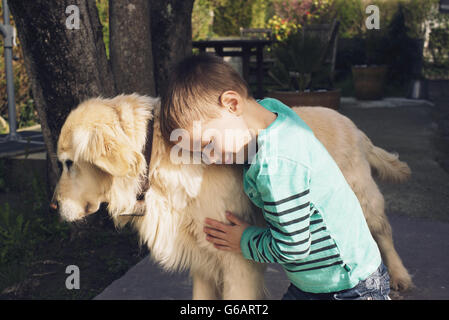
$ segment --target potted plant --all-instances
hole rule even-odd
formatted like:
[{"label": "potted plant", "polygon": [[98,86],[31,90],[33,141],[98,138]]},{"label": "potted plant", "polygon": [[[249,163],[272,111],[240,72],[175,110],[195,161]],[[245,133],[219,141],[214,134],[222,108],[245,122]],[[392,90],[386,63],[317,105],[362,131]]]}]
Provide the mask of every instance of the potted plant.
[{"label": "potted plant", "polygon": [[363,39],[365,46],[365,64],[359,65],[354,65],[352,68],[352,73],[355,92],[355,95],[358,100],[378,100],[382,99],[384,95],[386,78],[388,68],[384,60],[385,38],[382,30],[368,30],[364,39]]},{"label": "potted plant", "polygon": [[324,41],[319,35],[307,32],[301,28],[296,31],[291,33],[285,40],[276,44],[273,48],[272,53],[275,60],[274,66],[269,73],[277,84],[277,88],[269,92],[268,96],[277,99],[290,106],[321,106],[338,109],[340,104],[340,89],[334,89],[331,79],[332,70],[330,65],[323,63],[328,47],[328,42]]},{"label": "potted plant", "polygon": [[312,0],[278,0],[273,2],[274,15],[269,21],[269,25],[272,29],[273,35],[277,41],[274,45],[271,52],[274,63],[269,72],[270,77],[276,84],[268,94],[268,96],[279,99],[289,106],[323,106],[338,109],[340,101],[340,90],[334,90],[332,80],[335,58],[338,29],[339,24],[335,19],[336,13],[334,0],[322,0],[318,1]]}]

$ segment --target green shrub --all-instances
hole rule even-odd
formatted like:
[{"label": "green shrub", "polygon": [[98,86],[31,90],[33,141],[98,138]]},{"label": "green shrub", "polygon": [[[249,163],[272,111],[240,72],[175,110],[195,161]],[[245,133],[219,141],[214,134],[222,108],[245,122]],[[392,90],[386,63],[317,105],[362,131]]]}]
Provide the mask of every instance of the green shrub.
[{"label": "green shrub", "polygon": [[256,0],[249,0],[245,1],[237,0],[213,0],[212,2],[214,6],[214,13],[213,32],[220,36],[240,36],[240,27],[247,28],[251,25],[252,16],[252,7]]},{"label": "green shrub", "polygon": [[192,40],[199,40],[208,38],[212,37],[213,8],[210,0],[195,0],[192,13]]},{"label": "green shrub", "polygon": [[27,243],[26,239],[28,235],[30,222],[24,220],[23,214],[18,214],[12,213],[8,202],[0,207],[0,265],[18,259],[27,261],[32,252],[27,249]]},{"label": "green shrub", "polygon": [[428,49],[425,55],[424,68],[424,72],[425,76],[431,79],[449,79],[449,14],[440,14],[435,7],[430,13],[430,21],[429,25],[430,29]]},{"label": "green shrub", "polygon": [[275,14],[283,19],[285,19],[301,27],[307,24],[318,23],[328,23],[331,18],[334,14],[334,6],[335,0],[323,0],[319,1],[313,0],[273,0],[273,5]]},{"label": "green shrub", "polygon": [[337,17],[340,22],[339,35],[344,38],[360,37],[364,30],[364,23],[366,16],[364,12],[364,7],[361,0],[335,0],[335,10],[337,14]]},{"label": "green shrub", "polygon": [[103,38],[105,46],[107,57],[109,58],[110,54],[109,53],[109,6],[109,0],[96,0],[96,3],[100,20],[101,23],[103,27]]},{"label": "green shrub", "polygon": [[[62,241],[69,236],[69,224],[60,221],[58,215],[49,214],[47,210],[48,206],[47,193],[43,181],[43,177],[36,172],[31,170],[26,170],[28,177],[25,182],[21,182],[20,189],[7,179],[6,171],[7,165],[4,161],[0,161],[0,181],[6,181],[7,190],[0,190],[10,192],[7,198],[2,194],[3,199],[11,199],[0,205],[0,293],[3,287],[20,280],[20,275],[25,275],[28,268],[36,258],[36,252],[47,243],[54,240]],[[20,266],[16,276],[10,279],[11,266]],[[8,176],[12,173],[8,172]]]},{"label": "green shrub", "polygon": [[341,23],[340,28],[340,36],[346,38],[359,37],[366,32],[365,21],[367,17],[364,9],[369,5],[375,5],[379,7],[380,13],[380,28],[382,29],[390,25],[400,5],[403,7],[405,22],[408,31],[408,35],[412,38],[422,38],[424,35],[424,23],[433,9],[438,4],[439,0],[374,0],[370,1],[358,0],[335,0],[335,10],[337,17]]},{"label": "green shrub", "polygon": [[256,0],[252,6],[251,23],[250,27],[255,28],[265,28],[267,22],[269,18],[272,14],[272,1],[268,0]]},{"label": "green shrub", "polygon": [[314,90],[319,83],[317,83],[317,76],[325,76],[328,72],[320,63],[320,58],[325,47],[325,44],[317,38],[307,34],[303,34],[302,30],[290,34],[285,40],[276,44],[273,48],[272,53],[275,58],[275,63],[271,71],[278,81],[279,84],[284,84],[283,89],[303,91],[307,88]]}]

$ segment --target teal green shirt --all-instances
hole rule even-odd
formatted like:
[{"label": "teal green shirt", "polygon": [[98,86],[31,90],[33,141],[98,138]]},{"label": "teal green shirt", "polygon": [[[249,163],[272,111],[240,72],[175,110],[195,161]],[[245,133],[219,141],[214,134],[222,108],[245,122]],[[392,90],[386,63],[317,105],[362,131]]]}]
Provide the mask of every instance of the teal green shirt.
[{"label": "teal green shirt", "polygon": [[257,102],[267,109],[277,114],[277,118],[266,128],[260,131],[257,137],[257,151],[244,167],[244,191],[255,205],[263,209],[263,214],[267,224],[267,228],[252,226],[245,229],[240,242],[241,249],[245,258],[264,263],[277,263],[281,264],[291,282],[303,291],[315,293],[327,293],[353,288],[360,280],[364,280],[378,268],[381,262],[380,252],[368,228],[360,203],[334,160],[310,128],[292,109],[275,99],[268,98]]}]

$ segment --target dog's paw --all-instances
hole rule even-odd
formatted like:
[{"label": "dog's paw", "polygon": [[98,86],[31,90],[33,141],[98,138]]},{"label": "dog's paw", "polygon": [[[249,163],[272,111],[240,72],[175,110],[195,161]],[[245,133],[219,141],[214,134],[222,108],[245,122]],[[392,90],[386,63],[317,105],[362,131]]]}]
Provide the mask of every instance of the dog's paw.
[{"label": "dog's paw", "polygon": [[411,276],[407,273],[409,272],[404,272],[397,274],[390,272],[390,288],[396,291],[406,291],[414,288],[414,285]]}]

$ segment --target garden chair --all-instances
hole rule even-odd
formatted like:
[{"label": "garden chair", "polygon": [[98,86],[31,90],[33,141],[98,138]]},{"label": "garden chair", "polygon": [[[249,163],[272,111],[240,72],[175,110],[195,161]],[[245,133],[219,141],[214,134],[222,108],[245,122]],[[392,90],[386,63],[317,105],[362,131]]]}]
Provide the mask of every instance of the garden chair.
[{"label": "garden chair", "polygon": [[[319,38],[323,42],[324,46],[321,56],[319,60],[321,66],[328,68],[329,72],[329,76],[327,80],[330,87],[333,87],[335,74],[335,68],[337,51],[338,41],[338,33],[340,22],[335,18],[331,24],[321,24],[305,26],[303,32],[308,35]],[[312,79],[314,78],[312,74]]]},{"label": "garden chair", "polygon": [[[273,41],[273,37],[272,30],[268,28],[244,28],[240,27],[240,34],[241,38],[248,39],[267,39]],[[266,49],[263,54],[263,67],[264,73],[265,75],[274,64],[274,60],[270,54]],[[257,71],[256,62],[256,57],[252,56],[250,59],[250,75],[254,75]]]}]

